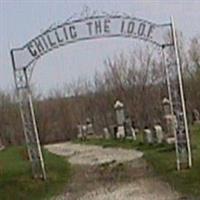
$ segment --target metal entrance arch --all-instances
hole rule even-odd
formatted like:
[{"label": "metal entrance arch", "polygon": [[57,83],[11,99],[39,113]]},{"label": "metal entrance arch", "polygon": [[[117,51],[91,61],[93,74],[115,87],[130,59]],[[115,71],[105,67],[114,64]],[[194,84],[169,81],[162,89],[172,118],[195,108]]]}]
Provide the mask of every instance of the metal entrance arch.
[{"label": "metal entrance arch", "polygon": [[[119,37],[135,38],[149,42],[154,44],[161,49],[166,69],[168,69],[167,65],[173,65],[173,73],[170,78],[167,78],[169,99],[171,100],[171,110],[176,117],[177,124],[176,125],[175,141],[176,147],[177,167],[178,171],[184,167],[191,167],[192,165],[190,141],[188,127],[185,104],[182,82],[181,68],[175,29],[173,18],[172,17],[170,23],[164,24],[157,24],[137,18],[125,15],[105,15],[88,17],[81,19],[71,20],[52,28],[50,28],[35,38],[30,41],[21,48],[13,49],[11,51],[11,55],[15,82],[20,108],[21,115],[29,158],[31,162],[33,174],[35,178],[41,178],[46,179],[46,175],[44,163],[39,139],[37,126],[33,107],[31,91],[29,84],[34,62],[48,52],[65,45],[80,41],[100,38]],[[165,52],[170,48],[173,53],[172,57],[166,58],[166,53]],[[163,39],[166,32],[170,33],[169,42]]]}]

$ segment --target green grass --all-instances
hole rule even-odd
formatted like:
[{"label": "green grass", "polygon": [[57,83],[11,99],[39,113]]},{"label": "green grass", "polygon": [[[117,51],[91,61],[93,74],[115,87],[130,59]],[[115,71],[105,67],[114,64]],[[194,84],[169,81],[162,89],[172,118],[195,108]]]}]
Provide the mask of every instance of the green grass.
[{"label": "green grass", "polygon": [[143,151],[145,159],[153,166],[155,172],[160,178],[169,183],[174,188],[190,198],[197,197],[195,198],[200,199],[200,125],[196,125],[192,127],[191,132],[192,151],[193,155],[193,165],[192,169],[180,171],[176,171],[176,159],[174,145],[146,145],[141,143],[141,137],[138,141],[122,140],[121,141],[112,139],[108,140],[102,139],[92,139],[84,142],[80,141],[74,141],[80,143],[100,145],[104,147],[117,147],[129,149],[133,149],[134,148]]},{"label": "green grass", "polygon": [[52,154],[44,149],[44,157],[46,166],[47,176],[47,181],[37,180],[33,179],[31,169],[30,163],[27,158],[26,147],[11,147],[0,152],[0,200],[33,200],[48,199],[52,196],[57,194],[63,190],[67,183],[69,179],[70,175],[70,166],[68,162],[63,158]]}]

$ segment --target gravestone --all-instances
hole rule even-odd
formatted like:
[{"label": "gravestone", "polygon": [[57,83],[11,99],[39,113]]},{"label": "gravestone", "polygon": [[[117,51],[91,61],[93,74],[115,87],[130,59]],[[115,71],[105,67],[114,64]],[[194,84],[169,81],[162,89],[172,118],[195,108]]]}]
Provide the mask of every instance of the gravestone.
[{"label": "gravestone", "polygon": [[153,144],[153,135],[151,130],[146,127],[144,130],[145,143],[146,142],[148,144]]},{"label": "gravestone", "polygon": [[170,101],[166,98],[164,98],[163,101],[164,117],[164,126],[165,136],[166,142],[171,144],[175,142],[175,138],[177,122],[176,117],[175,115],[171,113],[170,108]]},{"label": "gravestone", "polygon": [[118,126],[117,133],[117,138],[121,139],[125,138],[125,133],[124,126]]},{"label": "gravestone", "polygon": [[117,124],[121,126],[124,124],[125,118],[124,108],[124,104],[118,100],[117,100],[114,106],[114,108],[116,112],[116,116]]},{"label": "gravestone", "polygon": [[117,100],[114,106],[114,108],[116,112],[117,129],[117,135],[116,133],[117,138],[125,138],[125,131],[124,127],[125,117],[124,108],[124,104],[118,100]]},{"label": "gravestone", "polygon": [[112,129],[114,139],[117,139],[117,135],[118,127],[117,125],[113,125],[111,131]]},{"label": "gravestone", "polygon": [[157,143],[160,144],[163,142],[164,138],[164,136],[162,128],[159,124],[158,124],[154,126],[154,132],[156,140]]},{"label": "gravestone", "polygon": [[110,135],[109,131],[107,127],[105,127],[103,128],[104,136],[105,139],[110,139]]},{"label": "gravestone", "polygon": [[136,131],[132,126],[131,128],[131,132],[133,140],[134,140],[138,139],[136,137]]},{"label": "gravestone", "polygon": [[79,125],[77,126],[78,132],[77,138],[78,137],[80,139],[86,140],[88,138],[92,137],[94,134],[93,124],[92,124],[90,119],[88,118],[87,117],[86,124]]},{"label": "gravestone", "polygon": [[78,125],[77,128],[78,129],[78,133],[77,137],[78,139],[85,140],[86,138],[86,129],[85,125]]},{"label": "gravestone", "polygon": [[194,109],[193,112],[193,122],[196,123],[200,123],[200,114],[198,110],[196,109]]},{"label": "gravestone", "polygon": [[87,118],[86,121],[86,127],[87,131],[86,129],[87,135],[94,135],[94,131],[92,122],[91,122],[90,118]]},{"label": "gravestone", "polygon": [[5,147],[2,142],[1,137],[0,139],[0,151],[4,149]]},{"label": "gravestone", "polygon": [[126,117],[124,125],[125,128],[126,138],[136,140],[136,134],[135,130],[132,125],[132,121],[131,121],[130,117]]},{"label": "gravestone", "polygon": [[82,128],[83,140],[86,140],[87,138],[87,126],[86,125],[82,125]]}]

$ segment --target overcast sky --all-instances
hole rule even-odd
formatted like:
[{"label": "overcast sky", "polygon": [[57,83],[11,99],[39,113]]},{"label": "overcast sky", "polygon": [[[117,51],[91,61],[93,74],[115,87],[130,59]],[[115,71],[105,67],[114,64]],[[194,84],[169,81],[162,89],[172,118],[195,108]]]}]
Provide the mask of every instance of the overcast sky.
[{"label": "overcast sky", "polygon": [[[140,18],[146,19],[158,23],[164,23],[169,22],[171,14],[173,15],[178,29],[182,32],[187,42],[193,37],[200,34],[200,1],[188,0],[141,0],[0,0],[0,89],[9,90],[14,87],[11,61],[10,56],[10,48],[21,47],[31,39],[35,37],[54,23],[59,24],[63,22],[75,13],[81,13],[84,7],[88,6],[93,10],[104,11],[108,12],[117,11],[127,13]],[[40,59],[37,63],[33,76],[32,81],[40,91],[45,92],[52,88],[62,87],[64,83],[70,82],[80,77],[89,77],[93,75],[96,70],[102,71],[104,68],[103,62],[106,58],[117,54],[122,51],[129,52],[135,48],[134,44],[136,44],[135,40],[119,38],[117,39],[106,39],[87,41],[77,43],[60,48],[49,53]]]}]

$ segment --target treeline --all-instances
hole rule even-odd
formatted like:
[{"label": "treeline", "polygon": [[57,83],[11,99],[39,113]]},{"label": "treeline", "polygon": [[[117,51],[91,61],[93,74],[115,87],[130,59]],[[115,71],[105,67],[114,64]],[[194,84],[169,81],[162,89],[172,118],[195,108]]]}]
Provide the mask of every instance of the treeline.
[{"label": "treeline", "polygon": [[[80,79],[64,86],[64,89],[60,90],[51,91],[48,96],[44,98],[39,95],[33,95],[35,111],[41,142],[46,143],[64,141],[75,137],[77,133],[77,124],[85,124],[87,117],[92,120],[96,133],[101,134],[103,128],[115,124],[115,112],[113,107],[116,100],[122,101],[125,105],[126,114],[130,116],[138,128],[143,128],[145,125],[150,126],[155,123],[162,121],[163,114],[162,99],[167,96],[167,90],[164,66],[161,56],[161,52],[148,47],[146,49],[134,51],[128,55],[122,53],[119,55],[105,60],[105,70],[102,74],[97,72],[92,80]],[[181,42],[181,61],[183,68],[185,96],[186,100],[188,116],[191,123],[192,119],[192,112],[195,108],[200,111],[200,36],[191,40],[189,47],[185,48]],[[5,92],[0,92],[0,135],[5,145],[24,143],[24,139],[19,110],[14,94],[5,94]]]}]

